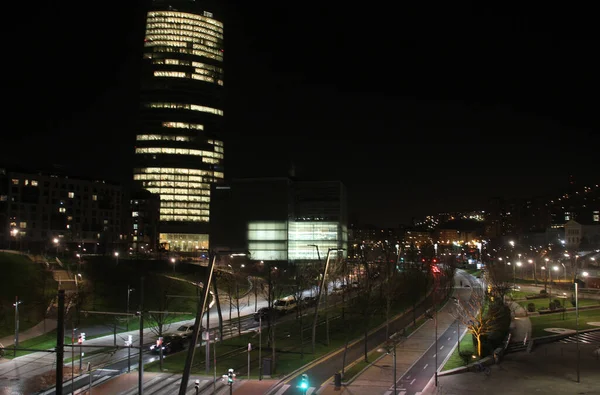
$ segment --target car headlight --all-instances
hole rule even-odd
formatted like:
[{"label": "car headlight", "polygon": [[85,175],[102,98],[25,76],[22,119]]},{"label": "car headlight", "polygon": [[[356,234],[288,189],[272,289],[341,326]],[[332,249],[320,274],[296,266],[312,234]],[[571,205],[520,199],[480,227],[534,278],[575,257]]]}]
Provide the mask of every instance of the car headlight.
[{"label": "car headlight", "polygon": [[157,346],[154,345],[150,346],[150,350],[154,350],[156,347]]}]

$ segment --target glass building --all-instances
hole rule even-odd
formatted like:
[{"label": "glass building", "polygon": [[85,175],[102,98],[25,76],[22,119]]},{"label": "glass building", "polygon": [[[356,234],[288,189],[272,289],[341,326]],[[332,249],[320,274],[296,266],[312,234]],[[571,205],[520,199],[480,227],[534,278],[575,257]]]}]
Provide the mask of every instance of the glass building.
[{"label": "glass building", "polygon": [[221,137],[223,124],[223,24],[217,10],[211,8],[211,2],[187,0],[164,1],[153,0],[147,13],[142,66],[140,114],[136,135],[133,176],[135,185],[160,196],[160,227],[159,242],[162,248],[172,251],[189,252],[206,251],[209,247],[209,224],[212,186],[223,180],[224,145]]}]

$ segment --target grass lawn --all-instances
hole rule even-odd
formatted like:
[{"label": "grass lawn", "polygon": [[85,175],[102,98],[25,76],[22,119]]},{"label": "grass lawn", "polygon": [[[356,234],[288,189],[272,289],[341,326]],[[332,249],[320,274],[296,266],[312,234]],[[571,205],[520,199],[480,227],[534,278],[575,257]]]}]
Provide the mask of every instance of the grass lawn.
[{"label": "grass lawn", "polygon": [[[56,347],[57,335],[56,329],[45,334],[34,338],[19,342],[19,348],[29,348],[37,350],[46,350],[51,349]],[[4,358],[11,359],[14,357],[14,354],[10,347],[5,349],[5,354]],[[17,357],[26,355],[36,351],[17,351],[16,355]],[[71,337],[65,337],[65,345],[71,343]]]},{"label": "grass lawn", "polygon": [[[569,311],[564,313],[564,320],[563,317],[563,313],[556,313],[530,317],[532,325],[532,338],[552,335],[552,333],[544,330],[546,328],[559,328],[576,329],[576,311]],[[591,310],[579,310],[579,329],[584,329],[599,328],[596,326],[587,325],[587,322],[600,322],[600,309],[595,309]]]},{"label": "grass lawn", "polygon": [[512,297],[510,298],[514,300],[524,299],[528,296],[534,296],[538,295],[538,294],[531,292],[519,291],[513,290],[508,293],[508,296]]},{"label": "grass lawn", "polygon": [[19,308],[19,324],[20,330],[26,330],[43,320],[46,310],[56,293],[57,285],[52,276],[51,272],[47,271],[41,263],[35,263],[25,256],[16,254],[0,253],[0,270],[2,274],[0,284],[0,338],[14,333],[14,321],[15,309],[13,305],[17,295],[21,301]]},{"label": "grass lawn", "polygon": [[[441,371],[444,371],[460,367],[465,366],[464,360],[462,358],[459,353],[459,348],[457,347],[444,365]],[[476,346],[473,342],[471,333],[466,333],[463,337],[460,342],[460,351],[463,353],[476,354]],[[470,359],[469,363],[473,361]]]},{"label": "grass lawn", "polygon": [[[317,339],[314,355],[312,351],[311,339],[312,333],[312,312],[302,319],[302,326],[299,319],[282,322],[276,326],[275,334],[276,358],[276,370],[272,377],[281,377],[303,366],[311,361],[336,349],[344,348],[346,342],[351,342],[364,334],[365,326],[365,317],[360,313],[351,313],[357,309],[346,308],[344,318],[341,318],[341,308],[335,308],[330,313],[329,332],[330,344],[326,345],[324,341],[326,337],[326,328],[324,324],[325,314],[319,314],[319,324],[317,328]],[[216,349],[217,359],[222,369],[218,367],[220,373],[225,372],[227,368],[234,368],[242,377],[246,378],[248,361],[247,344],[251,343],[254,349],[250,352],[251,366],[250,378],[257,378],[259,374],[258,353],[259,335],[255,333],[250,333],[216,343]],[[163,362],[163,370],[176,373],[181,372],[185,363],[187,352],[181,352],[168,356]],[[205,374],[204,350],[196,352],[195,365],[192,369],[192,374]],[[385,322],[385,314],[380,311],[373,311],[368,323],[369,328],[373,328]],[[272,354],[271,349],[267,347],[268,329],[263,325],[262,344],[262,358],[269,358]],[[396,305],[392,312],[393,316],[409,307],[409,303]],[[159,361],[146,365],[145,371],[160,371]],[[362,366],[356,364],[347,375],[355,374],[363,368],[366,364]],[[369,363],[375,360],[381,354],[373,351],[368,357]],[[372,347],[378,346],[371,343]]]},{"label": "grass lawn", "polygon": [[[527,310],[527,305],[530,303],[534,303],[536,311],[542,309],[548,309],[550,300],[549,298],[542,298],[538,299],[532,299],[525,301],[519,301],[518,303]],[[579,307],[591,306],[596,305],[600,307],[600,300],[596,299],[579,299]],[[569,308],[573,307],[573,306],[569,297],[568,299],[564,300],[564,307]]]}]

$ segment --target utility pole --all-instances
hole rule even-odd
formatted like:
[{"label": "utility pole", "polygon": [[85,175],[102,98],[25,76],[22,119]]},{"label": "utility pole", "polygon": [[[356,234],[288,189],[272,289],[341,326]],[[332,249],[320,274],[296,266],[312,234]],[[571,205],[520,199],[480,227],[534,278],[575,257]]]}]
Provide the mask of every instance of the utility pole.
[{"label": "utility pole", "polygon": [[139,340],[138,369],[138,394],[143,395],[143,328],[144,330],[143,321],[144,285],[144,278],[143,275],[140,279],[140,292],[139,315]]},{"label": "utility pole", "polygon": [[55,395],[63,395],[63,375],[64,353],[64,312],[65,290],[58,290],[57,323],[56,367],[56,380]]}]

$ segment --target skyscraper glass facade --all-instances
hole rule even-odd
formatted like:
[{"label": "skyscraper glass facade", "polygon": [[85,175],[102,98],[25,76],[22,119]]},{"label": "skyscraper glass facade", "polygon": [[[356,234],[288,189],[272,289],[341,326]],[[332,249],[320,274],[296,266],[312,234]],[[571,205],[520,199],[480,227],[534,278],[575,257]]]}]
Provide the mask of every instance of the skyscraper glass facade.
[{"label": "skyscraper glass facade", "polygon": [[223,23],[206,2],[189,0],[169,1],[155,0],[147,14],[143,56],[139,126],[136,135],[134,181],[140,187],[160,196],[160,229],[159,242],[163,248],[174,251],[192,252],[209,249],[209,225],[212,185],[223,180],[224,145],[222,140],[223,110]]}]

